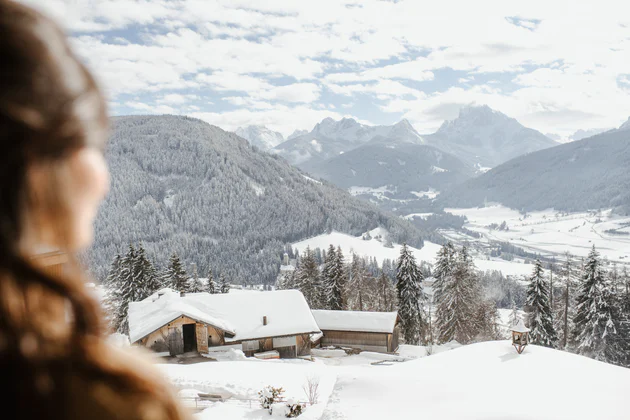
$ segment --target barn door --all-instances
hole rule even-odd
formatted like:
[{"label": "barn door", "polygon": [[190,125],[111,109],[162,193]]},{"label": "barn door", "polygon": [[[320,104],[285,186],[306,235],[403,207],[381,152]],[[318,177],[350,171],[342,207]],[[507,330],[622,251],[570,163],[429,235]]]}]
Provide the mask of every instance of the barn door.
[{"label": "barn door", "polygon": [[168,343],[169,351],[171,356],[182,354],[184,351],[183,334],[175,327],[168,327]]}]

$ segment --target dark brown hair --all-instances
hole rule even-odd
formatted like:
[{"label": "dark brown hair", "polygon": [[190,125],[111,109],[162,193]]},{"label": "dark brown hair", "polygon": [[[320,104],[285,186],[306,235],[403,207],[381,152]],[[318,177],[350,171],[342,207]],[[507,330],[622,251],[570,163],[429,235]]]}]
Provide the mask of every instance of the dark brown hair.
[{"label": "dark brown hair", "polygon": [[[71,263],[63,275],[46,272],[20,250],[19,241],[25,230],[25,214],[32,205],[44,206],[48,214],[47,223],[55,227],[62,251],[69,253],[64,247],[68,213],[63,205],[63,182],[56,177],[55,165],[76,150],[85,147],[103,148],[106,136],[107,118],[105,101],[92,76],[71,51],[65,36],[54,22],[29,8],[8,0],[0,0],[0,379],[4,399],[9,405],[1,410],[16,413],[17,418],[69,418],[88,414],[93,418],[110,418],[115,409],[116,418],[180,418],[181,414],[163,380],[148,368],[144,370],[105,344],[99,305],[86,290],[83,274],[70,254]],[[46,197],[33,197],[27,181],[27,169],[32,162],[50,164],[50,188]]]}]

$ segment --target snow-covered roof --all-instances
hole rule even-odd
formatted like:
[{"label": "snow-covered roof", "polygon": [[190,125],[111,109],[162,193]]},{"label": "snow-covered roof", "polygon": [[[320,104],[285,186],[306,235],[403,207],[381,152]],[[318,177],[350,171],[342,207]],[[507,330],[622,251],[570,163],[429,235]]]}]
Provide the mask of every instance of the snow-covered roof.
[{"label": "snow-covered roof", "polygon": [[345,331],[366,332],[393,333],[396,322],[398,316],[398,312],[376,312],[354,311],[318,310],[313,310],[312,312],[316,322],[321,330]]},{"label": "snow-covered roof", "polygon": [[525,326],[522,319],[519,319],[517,323],[514,327],[511,328],[511,331],[522,333],[528,332],[531,330]]},{"label": "snow-covered roof", "polygon": [[[268,337],[319,332],[319,329],[301,292],[294,290],[252,293],[231,293],[225,294],[191,293],[181,297],[180,294],[169,289],[164,289],[139,302],[131,303],[129,307],[129,319],[130,339],[132,343],[141,339],[182,315],[216,327],[230,333],[233,337],[225,336],[225,343]],[[263,325],[263,316],[267,316],[267,325]]]}]

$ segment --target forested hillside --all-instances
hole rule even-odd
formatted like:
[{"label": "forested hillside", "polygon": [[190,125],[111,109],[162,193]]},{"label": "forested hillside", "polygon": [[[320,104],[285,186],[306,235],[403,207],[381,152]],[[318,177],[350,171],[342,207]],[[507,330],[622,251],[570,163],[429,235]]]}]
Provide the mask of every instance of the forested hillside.
[{"label": "forested hillside", "polygon": [[620,212],[627,212],[630,206],[630,130],[620,130],[611,131],[582,140],[539,151],[513,159],[476,178],[471,179],[439,197],[438,201],[441,205],[453,207],[471,207],[483,205],[484,201],[497,202],[518,210],[540,210],[551,208],[558,210],[575,211],[604,208],[614,208]]},{"label": "forested hillside", "polygon": [[113,258],[118,253],[124,253],[129,243],[143,242],[149,257],[159,264],[165,264],[172,252],[177,252],[187,268],[195,262],[202,277],[211,268],[234,282],[246,281],[252,283],[275,281],[284,245],[332,229],[356,235],[380,225],[390,231],[392,240],[421,247],[422,241],[419,231],[406,221],[385,213],[329,184],[312,180],[280,158],[260,152],[243,139],[199,120],[176,116],[131,116],[114,118],[107,155],[112,178],[111,191],[101,209],[97,220],[95,245],[87,255],[87,263],[100,280],[104,277]]},{"label": "forested hillside", "polygon": [[[381,205],[384,209],[389,206],[399,207],[403,204],[398,201],[388,202],[388,199],[405,200],[408,208],[411,201],[416,200],[429,190],[441,191],[469,179],[475,175],[474,169],[457,158],[431,146],[389,141],[385,142],[372,142],[330,159],[311,168],[310,173],[327,180],[342,188],[361,187],[381,188],[386,186],[393,193],[381,194]],[[367,191],[366,196],[373,201],[375,196]]]}]

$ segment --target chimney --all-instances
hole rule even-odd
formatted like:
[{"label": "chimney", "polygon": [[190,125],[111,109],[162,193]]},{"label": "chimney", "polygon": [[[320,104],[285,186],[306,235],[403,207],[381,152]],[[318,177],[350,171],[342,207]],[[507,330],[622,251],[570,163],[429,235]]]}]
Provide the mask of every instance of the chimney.
[{"label": "chimney", "polygon": [[263,316],[263,325],[267,325],[267,316]]},{"label": "chimney", "polygon": [[185,297],[185,292],[180,292],[180,297]]}]

